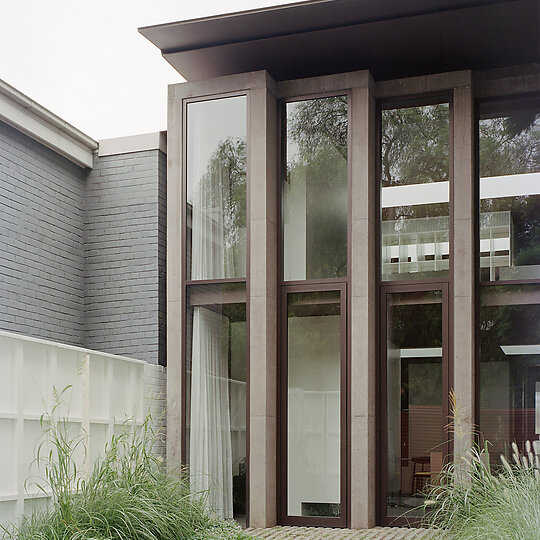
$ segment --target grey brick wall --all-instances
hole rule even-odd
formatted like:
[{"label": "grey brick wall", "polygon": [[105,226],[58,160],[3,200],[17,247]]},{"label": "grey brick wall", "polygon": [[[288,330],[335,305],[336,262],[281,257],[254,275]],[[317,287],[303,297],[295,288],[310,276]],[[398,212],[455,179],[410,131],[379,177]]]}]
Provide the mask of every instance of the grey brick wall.
[{"label": "grey brick wall", "polygon": [[165,311],[165,189],[166,158],[159,149],[97,158],[93,169],[88,176],[86,187],[84,222],[84,251],[85,347],[144,360],[151,363],[165,363],[165,351],[160,345],[164,339]]},{"label": "grey brick wall", "polygon": [[85,171],[71,162],[0,121],[0,329],[75,345],[83,345],[83,223]]},{"label": "grey brick wall", "polygon": [[147,409],[152,419],[153,427],[156,437],[154,450],[156,454],[165,457],[166,453],[166,401],[167,403],[166,390],[167,375],[165,366],[150,364],[146,364],[144,372],[144,393],[146,401]]},{"label": "grey brick wall", "polygon": [[159,152],[158,169],[158,263],[159,285],[159,306],[158,317],[159,339],[159,364],[166,365],[167,353],[166,345],[167,337],[166,324],[167,316],[166,293],[166,238],[167,216],[167,186],[166,182],[167,174],[167,156],[163,152]]},{"label": "grey brick wall", "polygon": [[158,149],[95,158],[93,171],[85,170],[0,121],[0,329],[140,359],[155,364],[165,364],[166,316],[165,263],[166,243],[166,156]]}]

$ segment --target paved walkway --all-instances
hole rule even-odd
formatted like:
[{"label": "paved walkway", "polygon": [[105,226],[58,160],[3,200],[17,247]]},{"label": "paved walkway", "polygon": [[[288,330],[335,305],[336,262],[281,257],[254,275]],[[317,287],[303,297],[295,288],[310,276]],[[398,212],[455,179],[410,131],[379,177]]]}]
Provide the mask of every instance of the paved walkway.
[{"label": "paved walkway", "polygon": [[290,527],[278,526],[264,529],[250,528],[246,529],[247,533],[256,538],[271,540],[284,540],[288,539],[305,540],[421,540],[427,540],[431,538],[429,529],[419,529],[388,527],[378,527],[370,529],[345,529],[325,528],[303,527]]}]

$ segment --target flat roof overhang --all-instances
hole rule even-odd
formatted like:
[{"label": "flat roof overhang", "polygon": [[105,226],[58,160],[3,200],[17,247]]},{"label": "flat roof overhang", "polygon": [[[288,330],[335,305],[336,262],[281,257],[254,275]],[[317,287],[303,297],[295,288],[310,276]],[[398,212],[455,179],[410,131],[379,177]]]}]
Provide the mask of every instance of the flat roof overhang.
[{"label": "flat roof overhang", "polygon": [[167,61],[188,81],[200,80],[258,70],[267,70],[276,81],[367,69],[379,80],[466,69],[486,69],[540,62],[540,0],[379,0],[313,0],[308,2],[139,28],[140,33],[157,46]]}]

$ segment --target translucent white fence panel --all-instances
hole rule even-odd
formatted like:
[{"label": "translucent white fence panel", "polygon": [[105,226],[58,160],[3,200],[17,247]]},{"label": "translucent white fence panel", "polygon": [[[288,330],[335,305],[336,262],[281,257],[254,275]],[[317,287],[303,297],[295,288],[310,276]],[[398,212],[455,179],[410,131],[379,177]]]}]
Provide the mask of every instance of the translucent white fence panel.
[{"label": "translucent white fence panel", "polygon": [[43,414],[51,411],[56,402],[53,389],[59,392],[69,387],[61,397],[58,413],[60,418],[67,418],[74,435],[87,433],[88,458],[84,461],[84,453],[81,448],[80,465],[89,468],[114,433],[118,433],[126,419],[142,423],[149,406],[155,415],[166,398],[158,395],[160,387],[164,387],[165,377],[163,368],[132,359],[60,344],[0,331],[0,523],[5,525],[18,519],[23,513],[46,507],[49,501],[47,494],[37,487],[36,480],[44,476],[34,463],[37,447],[42,438],[43,429],[40,421]]}]

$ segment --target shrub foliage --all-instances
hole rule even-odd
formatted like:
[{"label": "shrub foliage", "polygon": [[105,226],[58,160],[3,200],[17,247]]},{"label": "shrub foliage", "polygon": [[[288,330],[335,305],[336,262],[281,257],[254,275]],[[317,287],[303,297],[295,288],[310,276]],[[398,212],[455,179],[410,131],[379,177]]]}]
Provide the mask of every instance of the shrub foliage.
[{"label": "shrub foliage", "polygon": [[175,473],[166,471],[160,459],[151,452],[155,439],[149,418],[141,427],[134,429],[132,423],[126,423],[121,433],[113,437],[103,456],[97,460],[89,474],[85,474],[76,467],[82,453],[86,453],[86,436],[72,436],[67,420],[55,420],[54,413],[42,419],[44,438],[38,450],[36,461],[44,471],[43,483],[38,487],[48,493],[52,493],[52,503],[47,510],[25,518],[16,526],[4,532],[3,538],[17,540],[158,540],[187,539],[193,540],[214,539],[250,539],[236,523],[214,520],[206,505],[205,494],[194,495],[189,488],[189,479],[185,470]]},{"label": "shrub foliage", "polygon": [[487,443],[484,448],[474,447],[462,461],[453,462],[445,466],[437,486],[432,486],[425,507],[426,514],[425,525],[441,533],[441,537],[459,540],[540,540],[540,469],[539,456],[533,453],[530,443],[527,443],[523,454],[513,443],[513,462],[508,462],[502,455],[500,467],[490,464]]}]

